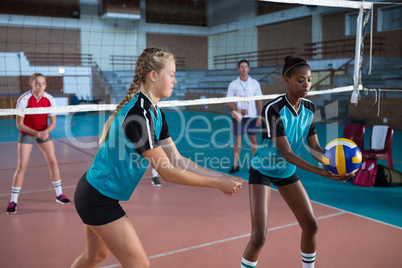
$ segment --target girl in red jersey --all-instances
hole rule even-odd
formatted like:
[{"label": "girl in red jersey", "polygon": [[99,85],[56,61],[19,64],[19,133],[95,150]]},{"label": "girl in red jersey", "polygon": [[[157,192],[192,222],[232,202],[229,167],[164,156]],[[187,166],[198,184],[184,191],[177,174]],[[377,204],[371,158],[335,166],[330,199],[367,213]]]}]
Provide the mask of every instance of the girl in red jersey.
[{"label": "girl in red jersey", "polygon": [[[70,204],[70,200],[64,195],[62,191],[60,175],[57,160],[55,154],[54,144],[50,133],[56,126],[56,114],[35,114],[29,115],[16,116],[16,125],[20,132],[18,142],[18,159],[17,168],[13,178],[11,199],[6,210],[6,214],[15,214],[17,209],[17,204],[20,191],[24,180],[24,176],[35,139],[45,158],[50,170],[50,174],[56,193],[56,197],[55,201],[61,204]],[[56,106],[54,98],[45,91],[46,87],[46,80],[45,76],[39,73],[35,73],[30,78],[31,91],[25,93],[18,99],[16,109],[47,107],[52,107]],[[48,115],[50,119],[50,125],[48,125]]]}]

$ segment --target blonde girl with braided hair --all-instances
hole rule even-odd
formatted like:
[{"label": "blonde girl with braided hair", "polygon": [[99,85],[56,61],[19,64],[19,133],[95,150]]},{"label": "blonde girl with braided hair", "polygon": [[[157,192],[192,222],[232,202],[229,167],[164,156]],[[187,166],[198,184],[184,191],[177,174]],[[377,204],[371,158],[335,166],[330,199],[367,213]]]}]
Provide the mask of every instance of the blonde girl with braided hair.
[{"label": "blonde girl with braided hair", "polygon": [[74,202],[78,213],[84,224],[86,240],[86,249],[73,263],[72,268],[89,267],[94,267],[104,259],[110,251],[119,261],[123,267],[149,267],[149,260],[133,225],[118,202],[128,200],[142,177],[149,164],[156,170],[165,181],[186,185],[216,188],[230,196],[238,192],[244,182],[241,178],[230,176],[204,168],[181,156],[169,134],[168,126],[163,112],[157,105],[159,100],[170,96],[174,86],[177,82],[175,78],[176,67],[173,55],[166,51],[154,48],[146,48],[139,57],[136,63],[134,79],[126,95],[106,123],[100,141],[100,148],[90,168],[82,177],[77,185]]}]

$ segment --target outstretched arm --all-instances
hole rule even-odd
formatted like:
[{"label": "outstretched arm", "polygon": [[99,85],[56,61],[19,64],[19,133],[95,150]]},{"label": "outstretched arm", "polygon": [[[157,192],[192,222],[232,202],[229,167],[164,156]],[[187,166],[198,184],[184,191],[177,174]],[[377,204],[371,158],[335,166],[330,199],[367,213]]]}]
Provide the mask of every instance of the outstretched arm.
[{"label": "outstretched arm", "polygon": [[310,153],[312,156],[314,158],[320,163],[322,164],[322,156],[323,150],[319,143],[318,137],[317,134],[315,134],[310,136],[307,138],[308,146],[309,144]]},{"label": "outstretched arm", "polygon": [[[319,143],[319,142],[317,134],[309,136],[307,140],[309,145],[310,150],[310,154],[319,162],[322,164],[323,164],[322,159],[323,150]],[[345,181],[346,181],[354,176],[354,173],[349,173],[351,174],[346,174],[340,177],[343,178],[340,180]]]},{"label": "outstretched arm", "polygon": [[233,177],[204,167],[203,167],[195,163],[189,159],[182,156],[178,151],[176,146],[171,138],[167,138],[167,139],[159,141],[160,144],[163,149],[168,157],[173,166],[178,168],[183,169],[202,175],[216,177]]},{"label": "outstretched arm", "polygon": [[[164,152],[165,148],[158,147],[153,149],[147,150],[142,153],[151,165],[161,176],[166,181],[184,185],[205,187],[216,188],[220,190],[224,193],[228,195],[232,195],[238,192],[242,185],[243,180],[239,178],[228,176],[229,178],[207,175],[196,173],[185,169],[179,168],[172,164],[170,159],[172,155],[170,157]],[[180,159],[176,158],[180,162]]]},{"label": "outstretched arm", "polygon": [[[340,180],[345,181],[354,175],[352,174],[346,174],[342,176],[337,175],[330,172],[325,169],[322,169],[314,165],[313,165],[296,155],[292,150],[286,136],[282,136],[280,137],[274,137],[273,140],[277,147],[280,152],[286,161],[298,167],[322,176],[330,178],[334,180]],[[316,158],[317,154],[312,157]]]}]

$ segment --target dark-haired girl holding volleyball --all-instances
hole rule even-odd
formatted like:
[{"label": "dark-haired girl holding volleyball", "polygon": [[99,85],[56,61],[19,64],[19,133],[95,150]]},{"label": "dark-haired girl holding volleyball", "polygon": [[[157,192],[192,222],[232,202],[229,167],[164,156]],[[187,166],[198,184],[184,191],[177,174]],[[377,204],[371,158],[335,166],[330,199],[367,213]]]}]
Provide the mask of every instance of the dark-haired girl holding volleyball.
[{"label": "dark-haired girl holding volleyball", "polygon": [[251,165],[249,179],[250,203],[252,226],[252,230],[249,242],[244,252],[241,267],[253,268],[257,266],[259,254],[265,243],[268,224],[268,211],[271,189],[271,183],[275,185],[295,216],[302,230],[301,241],[301,251],[303,268],[310,268],[314,267],[316,251],[316,234],[318,230],[318,224],[313,211],[310,199],[296,173],[296,167],[298,167],[328,178],[345,181],[353,176],[353,174],[346,174],[342,176],[333,174],[310,163],[299,157],[299,155],[307,142],[311,155],[321,163],[323,150],[319,143],[316,131],[314,119],[315,108],[313,103],[305,98],[311,86],[312,75],[310,67],[305,60],[288,56],[285,60],[285,64],[282,71],[284,81],[287,87],[287,93],[267,102],[264,106],[261,114],[262,118],[263,140],[254,154]]}]

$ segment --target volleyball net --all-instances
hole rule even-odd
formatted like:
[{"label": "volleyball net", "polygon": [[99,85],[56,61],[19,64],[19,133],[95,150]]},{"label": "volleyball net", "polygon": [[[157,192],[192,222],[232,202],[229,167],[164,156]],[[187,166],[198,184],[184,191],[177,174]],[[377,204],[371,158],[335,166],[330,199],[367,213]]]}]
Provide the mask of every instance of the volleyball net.
[{"label": "volleyball net", "polygon": [[[313,84],[309,96],[322,110],[332,102],[342,102],[343,107],[348,105],[352,91],[357,95],[362,86],[362,69],[369,64],[362,59],[368,59],[371,53],[377,54],[382,52],[381,40],[372,37],[372,42],[364,37],[370,26],[371,3],[352,1],[324,1],[310,0],[288,1],[177,1],[173,0],[135,1],[110,1],[82,0],[77,4],[65,7],[66,11],[61,13],[62,3],[46,4],[42,2],[23,8],[16,1],[0,15],[0,30],[3,34],[1,42],[4,52],[0,52],[1,100],[0,118],[23,114],[46,113],[62,114],[97,111],[113,111],[116,105],[124,96],[133,78],[136,59],[145,47],[160,47],[168,49],[175,55],[177,72],[176,77],[177,81],[171,97],[160,102],[159,107],[228,114],[227,102],[268,100],[286,92],[281,72],[285,56],[301,57],[307,60],[312,70]],[[58,106],[53,108],[39,108],[15,109],[15,103],[19,96],[30,89],[29,76],[33,73],[43,73],[47,78],[47,91],[59,101]],[[229,83],[238,77],[237,62],[246,58],[251,68],[249,75],[259,81],[264,96],[225,98]],[[40,7],[39,11],[33,11],[35,7]]]},{"label": "volleyball net", "polygon": [[[96,153],[104,124],[126,93],[133,79],[136,60],[146,47],[159,47],[171,51],[175,57],[177,82],[170,97],[159,102],[158,106],[164,110],[172,138],[183,155],[206,167],[215,168],[213,160],[219,159],[217,169],[226,172],[232,160],[233,144],[231,109],[226,104],[232,102],[261,100],[265,102],[287,92],[281,70],[286,56],[299,57],[307,60],[312,72],[312,86],[307,96],[316,106],[315,120],[322,145],[342,136],[342,126],[352,116],[351,111],[358,115],[362,111],[354,110],[355,102],[367,95],[375,98],[375,103],[359,100],[376,114],[382,102],[378,89],[366,89],[367,74],[372,69],[370,57],[382,57],[385,49],[383,37],[372,33],[372,4],[358,1],[295,1],[189,0],[115,1],[81,0],[71,7],[63,6],[64,1],[30,3],[24,7],[18,5],[19,1],[11,1],[0,16],[0,126],[3,131],[0,142],[17,142],[19,133],[15,120],[16,116],[49,113],[58,115],[56,128],[50,133],[55,139],[57,153],[71,151],[74,156],[77,150],[92,158]],[[15,109],[17,99],[30,89],[29,78],[34,72],[46,75],[47,91],[57,100],[57,107]],[[239,76],[238,62],[244,59],[250,63],[249,75],[260,83],[263,96],[226,97],[229,84]],[[247,167],[250,155],[249,139],[244,139],[249,143],[244,143],[246,153],[241,156],[240,162]],[[10,148],[15,145],[2,143]]]}]

